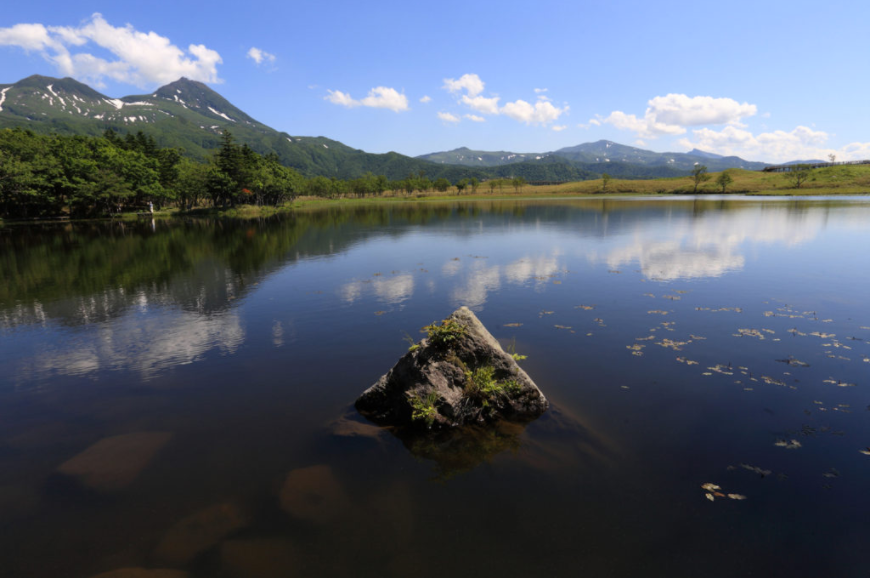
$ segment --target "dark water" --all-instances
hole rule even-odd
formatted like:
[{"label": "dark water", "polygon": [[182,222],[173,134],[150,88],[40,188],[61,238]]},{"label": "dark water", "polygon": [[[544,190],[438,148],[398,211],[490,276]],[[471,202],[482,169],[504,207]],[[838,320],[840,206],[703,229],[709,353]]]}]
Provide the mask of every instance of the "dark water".
[{"label": "dark water", "polygon": [[[0,228],[0,576],[21,577],[91,576],[120,568],[177,568],[195,576],[664,576],[867,577],[870,503],[870,385],[870,199],[752,200],[716,199],[496,202],[336,209],[243,223],[205,221]],[[405,445],[388,432],[366,427],[352,411],[352,401],[401,357],[422,326],[442,318],[461,305],[470,306],[501,343],[529,356],[522,364],[554,406],[533,424],[482,431],[450,448]]]}]

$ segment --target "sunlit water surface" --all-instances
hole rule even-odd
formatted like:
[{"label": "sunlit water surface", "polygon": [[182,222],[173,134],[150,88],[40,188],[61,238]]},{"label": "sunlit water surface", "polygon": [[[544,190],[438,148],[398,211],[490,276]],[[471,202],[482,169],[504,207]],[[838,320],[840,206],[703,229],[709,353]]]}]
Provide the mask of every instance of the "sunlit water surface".
[{"label": "sunlit water surface", "polygon": [[[254,222],[169,221],[0,228],[0,573],[12,577],[87,577],[122,568],[175,568],[195,577],[339,576],[866,577],[870,474],[870,199],[742,199],[731,197],[395,205],[325,210]],[[419,329],[466,304],[504,345],[528,356],[521,364],[552,402],[551,412],[524,428],[507,426],[439,455],[401,442],[388,431],[368,427],[353,411],[352,402],[421,337]]]}]

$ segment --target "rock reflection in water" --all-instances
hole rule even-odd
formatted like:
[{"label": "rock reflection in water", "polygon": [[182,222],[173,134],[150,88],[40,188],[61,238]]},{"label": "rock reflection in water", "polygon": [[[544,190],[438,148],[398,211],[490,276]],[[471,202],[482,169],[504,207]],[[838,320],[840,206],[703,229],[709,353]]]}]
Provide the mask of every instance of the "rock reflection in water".
[{"label": "rock reflection in water", "polygon": [[473,470],[484,463],[491,463],[497,456],[510,454],[514,460],[537,470],[554,473],[568,469],[605,465],[613,461],[616,451],[614,444],[594,431],[568,410],[553,404],[543,416],[532,422],[513,422],[504,420],[486,425],[472,425],[424,435],[416,431],[394,429],[390,430],[416,458],[435,462],[435,481],[446,481],[456,476]]}]

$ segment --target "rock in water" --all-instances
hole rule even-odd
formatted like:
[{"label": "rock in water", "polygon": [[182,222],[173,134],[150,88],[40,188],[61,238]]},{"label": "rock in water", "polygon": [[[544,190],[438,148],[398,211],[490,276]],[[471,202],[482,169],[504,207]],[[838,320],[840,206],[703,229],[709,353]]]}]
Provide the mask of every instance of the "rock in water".
[{"label": "rock in water", "polygon": [[427,326],[428,337],[412,347],[387,374],[360,396],[355,405],[361,414],[378,425],[418,429],[444,429],[498,420],[531,421],[545,412],[550,404],[532,380],[518,365],[515,359],[503,350],[497,341],[467,307],[461,307],[440,324]]}]

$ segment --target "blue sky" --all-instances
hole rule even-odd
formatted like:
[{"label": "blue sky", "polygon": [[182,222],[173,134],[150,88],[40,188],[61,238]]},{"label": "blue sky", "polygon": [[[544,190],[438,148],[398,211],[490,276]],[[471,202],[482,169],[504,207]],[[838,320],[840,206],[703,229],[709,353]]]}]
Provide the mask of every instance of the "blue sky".
[{"label": "blue sky", "polygon": [[815,3],[798,1],[710,2],[693,1],[531,2],[214,2],[87,3],[32,0],[7,4],[0,15],[0,83],[11,83],[29,75],[74,76],[112,97],[144,93],[181,76],[202,80],[259,121],[294,135],[326,136],[370,152],[394,151],[414,155],[466,146],[476,149],[539,153],[603,138],[658,151],[687,151],[692,148],[772,162],[837,155],[838,160],[870,158],[870,116],[865,113],[869,63],[866,26],[870,19],[870,4],[862,1]]}]

